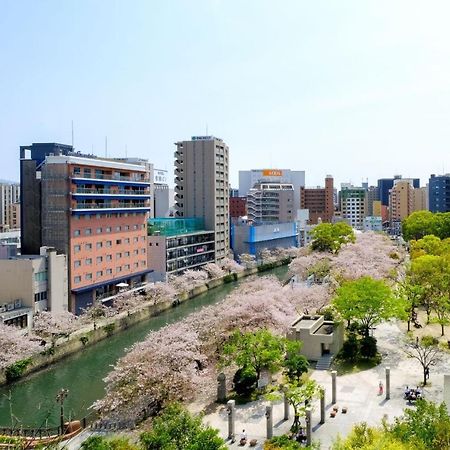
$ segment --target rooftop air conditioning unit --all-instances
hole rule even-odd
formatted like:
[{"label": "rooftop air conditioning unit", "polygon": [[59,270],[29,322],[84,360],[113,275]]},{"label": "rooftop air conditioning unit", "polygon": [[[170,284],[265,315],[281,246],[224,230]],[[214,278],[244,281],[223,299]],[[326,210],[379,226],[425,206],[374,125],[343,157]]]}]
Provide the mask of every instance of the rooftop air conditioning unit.
[{"label": "rooftop air conditioning unit", "polygon": [[7,311],[7,309],[5,305],[1,306],[0,307],[0,313],[3,313]]}]

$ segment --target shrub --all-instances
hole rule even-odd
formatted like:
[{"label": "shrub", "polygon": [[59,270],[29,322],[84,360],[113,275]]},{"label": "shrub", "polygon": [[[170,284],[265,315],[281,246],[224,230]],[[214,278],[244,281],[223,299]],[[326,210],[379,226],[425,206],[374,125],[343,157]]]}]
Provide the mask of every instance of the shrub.
[{"label": "shrub", "polygon": [[110,336],[114,333],[115,327],[115,323],[110,323],[104,327],[104,330],[108,336]]},{"label": "shrub", "polygon": [[360,344],[360,355],[365,358],[374,358],[377,354],[377,339],[371,336],[366,336],[361,339]]},{"label": "shrub", "polygon": [[359,343],[356,334],[350,332],[347,339],[344,343],[339,355],[342,359],[351,361],[355,361],[358,357],[359,353]]},{"label": "shrub", "polygon": [[23,374],[25,370],[29,365],[32,361],[31,358],[27,358],[29,359],[20,360],[6,368],[5,373],[7,381],[10,382],[14,381],[20,378]]},{"label": "shrub", "polygon": [[86,336],[82,336],[81,335],[80,340],[84,347],[86,345],[89,340],[90,339]]},{"label": "shrub", "polygon": [[236,274],[226,274],[223,279],[224,283],[229,283],[235,281],[237,277],[236,278]]},{"label": "shrub", "polygon": [[248,368],[239,368],[236,372],[233,378],[234,388],[235,392],[239,395],[245,396],[249,394],[256,388],[257,384],[257,377],[255,373],[252,369]]}]

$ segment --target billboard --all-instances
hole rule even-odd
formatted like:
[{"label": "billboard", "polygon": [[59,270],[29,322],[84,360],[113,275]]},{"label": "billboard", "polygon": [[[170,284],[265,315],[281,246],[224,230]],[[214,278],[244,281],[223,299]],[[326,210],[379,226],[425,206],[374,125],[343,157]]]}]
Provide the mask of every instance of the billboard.
[{"label": "billboard", "polygon": [[272,169],[264,169],[262,172],[263,177],[281,177],[282,175],[282,170]]}]

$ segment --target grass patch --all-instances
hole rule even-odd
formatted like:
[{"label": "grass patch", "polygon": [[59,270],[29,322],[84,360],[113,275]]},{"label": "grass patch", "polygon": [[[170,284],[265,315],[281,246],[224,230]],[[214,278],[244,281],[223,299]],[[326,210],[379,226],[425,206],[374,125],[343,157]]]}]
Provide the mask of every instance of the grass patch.
[{"label": "grass patch", "polygon": [[333,360],[332,369],[337,371],[338,376],[343,375],[355,373],[371,369],[375,367],[381,363],[381,356],[379,353],[376,357],[372,358],[361,358],[353,361],[338,359]]}]

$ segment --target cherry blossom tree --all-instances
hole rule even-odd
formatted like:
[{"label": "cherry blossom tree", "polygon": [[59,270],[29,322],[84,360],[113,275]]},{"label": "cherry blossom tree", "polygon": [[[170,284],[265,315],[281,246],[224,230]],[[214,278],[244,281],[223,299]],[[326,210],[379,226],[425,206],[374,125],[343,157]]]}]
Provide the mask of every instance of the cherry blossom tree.
[{"label": "cherry blossom tree", "polygon": [[69,335],[80,327],[79,318],[70,312],[53,312],[43,311],[35,314],[33,321],[33,331],[40,336],[45,337],[57,337],[63,335]]},{"label": "cherry blossom tree", "polygon": [[22,330],[18,328],[0,323],[0,345],[1,349],[0,354],[0,369],[3,369],[17,361],[29,358],[29,357],[40,350],[39,340],[34,338]]},{"label": "cherry blossom tree", "polygon": [[220,263],[221,268],[226,272],[228,273],[233,272],[238,273],[243,271],[244,267],[236,262],[236,261],[230,258],[224,258]]},{"label": "cherry blossom tree", "polygon": [[219,278],[224,276],[226,273],[223,269],[216,264],[214,263],[209,263],[204,266],[202,266],[202,270],[204,270],[208,275],[211,279]]}]

